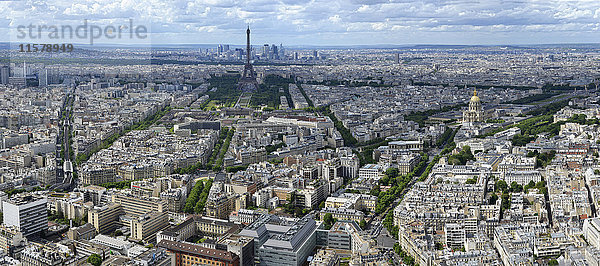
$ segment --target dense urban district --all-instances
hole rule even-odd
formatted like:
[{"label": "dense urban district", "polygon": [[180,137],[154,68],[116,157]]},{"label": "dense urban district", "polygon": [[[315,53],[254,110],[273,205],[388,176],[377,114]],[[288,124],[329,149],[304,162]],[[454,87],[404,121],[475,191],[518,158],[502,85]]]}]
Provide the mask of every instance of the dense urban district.
[{"label": "dense urban district", "polygon": [[77,48],[70,54],[21,54],[1,49],[0,84],[0,212],[0,265],[245,265],[381,265],[600,265],[600,104],[599,77],[600,47],[586,46],[419,46],[389,49],[301,49],[274,45],[241,48],[223,44],[210,48],[150,49]]}]

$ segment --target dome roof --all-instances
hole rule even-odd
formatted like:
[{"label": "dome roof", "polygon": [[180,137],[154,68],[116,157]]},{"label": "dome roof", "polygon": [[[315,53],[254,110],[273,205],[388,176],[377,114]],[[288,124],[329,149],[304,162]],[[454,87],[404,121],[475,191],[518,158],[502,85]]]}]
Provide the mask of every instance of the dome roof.
[{"label": "dome roof", "polygon": [[477,92],[478,91],[474,90],[474,94],[470,100],[470,102],[480,102],[480,98],[477,96]]}]

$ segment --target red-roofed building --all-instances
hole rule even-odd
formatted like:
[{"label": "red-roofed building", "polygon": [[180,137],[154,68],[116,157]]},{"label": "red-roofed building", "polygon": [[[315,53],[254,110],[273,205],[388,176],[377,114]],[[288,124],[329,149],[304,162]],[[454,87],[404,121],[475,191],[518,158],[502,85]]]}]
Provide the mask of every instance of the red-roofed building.
[{"label": "red-roofed building", "polygon": [[159,247],[164,248],[174,255],[175,266],[194,265],[207,265],[230,266],[240,266],[240,261],[239,256],[231,252],[224,250],[211,249],[200,245],[186,242],[181,242],[166,240],[162,240],[158,243]]}]

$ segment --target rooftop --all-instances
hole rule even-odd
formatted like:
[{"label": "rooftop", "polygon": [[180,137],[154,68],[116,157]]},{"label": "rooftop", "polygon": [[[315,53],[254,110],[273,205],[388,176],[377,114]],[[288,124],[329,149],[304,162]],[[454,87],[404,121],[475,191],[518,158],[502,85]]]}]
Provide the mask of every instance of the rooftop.
[{"label": "rooftop", "polygon": [[223,260],[230,261],[234,261],[238,256],[232,252],[226,251],[207,248],[200,245],[190,243],[186,242],[179,242],[167,240],[161,240],[158,246],[173,251],[177,252],[188,253],[195,255]]}]

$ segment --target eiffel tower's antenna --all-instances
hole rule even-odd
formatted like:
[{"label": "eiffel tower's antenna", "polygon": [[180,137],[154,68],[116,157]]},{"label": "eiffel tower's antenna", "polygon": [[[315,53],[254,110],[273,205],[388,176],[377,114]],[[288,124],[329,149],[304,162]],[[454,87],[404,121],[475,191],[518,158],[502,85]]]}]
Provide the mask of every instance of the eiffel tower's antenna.
[{"label": "eiffel tower's antenna", "polygon": [[247,32],[247,62],[245,63],[250,64],[250,32],[249,25],[248,23]]}]

